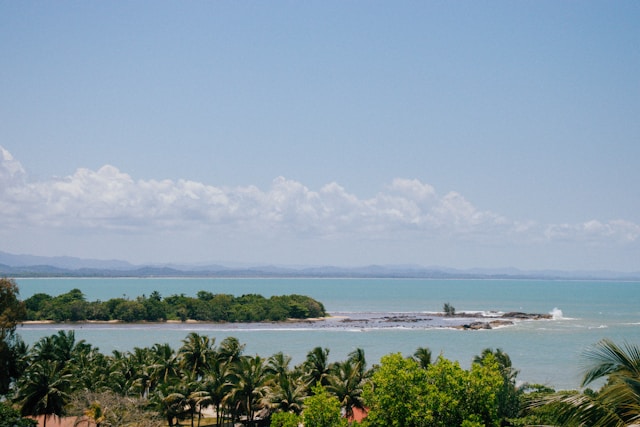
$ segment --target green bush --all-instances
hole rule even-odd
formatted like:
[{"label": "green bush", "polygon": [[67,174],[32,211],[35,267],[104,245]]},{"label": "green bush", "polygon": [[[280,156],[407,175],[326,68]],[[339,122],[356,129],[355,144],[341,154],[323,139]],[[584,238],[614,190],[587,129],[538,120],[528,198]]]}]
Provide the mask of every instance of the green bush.
[{"label": "green bush", "polygon": [[34,427],[38,424],[35,420],[21,417],[19,411],[14,409],[5,402],[0,402],[0,427]]},{"label": "green bush", "polygon": [[301,422],[301,418],[297,415],[293,413],[287,412],[278,412],[271,415],[271,420],[270,427],[298,427],[299,423]]}]

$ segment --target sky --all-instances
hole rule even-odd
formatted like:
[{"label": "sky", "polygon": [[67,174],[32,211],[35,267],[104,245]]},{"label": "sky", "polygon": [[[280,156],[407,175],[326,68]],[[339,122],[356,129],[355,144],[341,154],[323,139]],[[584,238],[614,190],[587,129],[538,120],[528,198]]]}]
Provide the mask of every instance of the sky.
[{"label": "sky", "polygon": [[640,1],[580,1],[229,1],[37,2],[0,2],[0,251],[21,254],[127,260],[133,263],[231,263],[359,266],[372,264],[496,268],[640,271]]}]

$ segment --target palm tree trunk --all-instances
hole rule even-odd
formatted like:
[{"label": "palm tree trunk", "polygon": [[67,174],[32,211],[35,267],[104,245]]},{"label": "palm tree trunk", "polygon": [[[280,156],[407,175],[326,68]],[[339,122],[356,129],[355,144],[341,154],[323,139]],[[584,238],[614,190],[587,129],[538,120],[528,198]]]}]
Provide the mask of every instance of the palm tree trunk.
[{"label": "palm tree trunk", "polygon": [[247,397],[247,423],[250,427],[253,423],[253,415],[251,406],[251,402],[250,397]]}]

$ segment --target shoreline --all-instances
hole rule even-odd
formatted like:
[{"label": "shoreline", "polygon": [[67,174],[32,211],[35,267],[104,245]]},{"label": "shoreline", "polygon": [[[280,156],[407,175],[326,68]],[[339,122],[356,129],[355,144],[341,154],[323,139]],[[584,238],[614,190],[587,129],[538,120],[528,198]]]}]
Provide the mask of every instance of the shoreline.
[{"label": "shoreline", "polygon": [[492,311],[490,312],[462,312],[454,314],[420,312],[404,313],[392,312],[370,313],[355,313],[337,312],[326,317],[299,319],[289,319],[282,321],[243,322],[218,322],[189,319],[184,321],[180,320],[126,322],[121,320],[110,320],[106,321],[90,320],[71,322],[57,322],[50,320],[38,320],[24,321],[18,324],[20,327],[39,326],[76,326],[80,327],[93,325],[130,326],[167,326],[190,325],[210,326],[217,328],[232,327],[238,329],[268,328],[272,327],[285,329],[289,327],[323,329],[359,329],[363,330],[374,329],[406,328],[417,329],[434,329],[487,330],[511,326],[520,321],[535,320],[553,320],[553,316],[549,314],[513,312],[503,313]]},{"label": "shoreline", "polygon": [[92,320],[70,321],[57,322],[53,320],[26,320],[18,323],[19,326],[26,325],[86,325],[90,324],[101,325],[139,325],[186,324],[201,324],[224,325],[235,324],[233,325],[250,324],[283,324],[313,322],[317,322],[332,318],[331,315],[327,317],[319,318],[293,319],[289,319],[282,321],[243,322],[223,322],[207,321],[191,319],[186,319],[185,321],[172,319],[161,321],[139,321],[129,322],[121,320]]}]

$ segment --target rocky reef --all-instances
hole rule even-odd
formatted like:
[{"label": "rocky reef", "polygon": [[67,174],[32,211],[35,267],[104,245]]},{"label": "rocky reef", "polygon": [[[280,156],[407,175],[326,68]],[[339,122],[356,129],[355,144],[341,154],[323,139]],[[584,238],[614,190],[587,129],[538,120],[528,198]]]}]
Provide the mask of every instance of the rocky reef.
[{"label": "rocky reef", "polygon": [[502,313],[496,312],[459,312],[454,314],[440,313],[340,313],[333,318],[334,322],[329,322],[336,326],[367,329],[376,328],[446,328],[468,330],[484,330],[513,325],[516,321],[552,319],[552,314],[513,312]]}]

